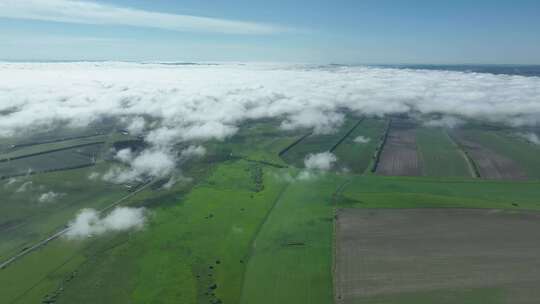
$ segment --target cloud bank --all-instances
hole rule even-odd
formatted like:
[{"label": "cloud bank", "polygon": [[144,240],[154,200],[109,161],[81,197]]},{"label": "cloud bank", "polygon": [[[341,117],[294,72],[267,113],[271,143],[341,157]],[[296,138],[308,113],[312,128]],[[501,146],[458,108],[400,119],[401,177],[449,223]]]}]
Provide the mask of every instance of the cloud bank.
[{"label": "cloud bank", "polygon": [[74,220],[69,223],[69,229],[66,233],[65,236],[70,239],[74,239],[83,238],[96,235],[100,235],[108,232],[119,231],[124,231],[134,229],[141,229],[144,225],[146,218],[145,213],[145,209],[143,208],[117,207],[105,217],[100,217],[99,212],[93,209],[85,209],[81,210]]},{"label": "cloud bank", "polygon": [[[58,125],[83,127],[105,118],[113,118],[124,123],[127,130],[143,136],[149,147],[142,151],[118,151],[115,157],[129,168],[119,167],[106,174],[106,178],[120,182],[142,178],[143,176],[162,177],[171,174],[175,166],[186,158],[203,154],[204,141],[212,139],[222,140],[235,134],[245,120],[268,118],[280,119],[282,129],[310,129],[317,133],[331,133],[343,122],[345,110],[368,116],[380,116],[391,114],[411,113],[417,117],[440,117],[426,122],[427,125],[453,127],[468,119],[483,120],[515,126],[536,126],[540,121],[540,77],[529,77],[442,71],[361,67],[316,67],[300,65],[261,64],[173,65],[105,62],[101,63],[0,63],[0,136],[10,136],[26,131]],[[175,145],[183,142],[193,146],[180,154],[176,153]]]},{"label": "cloud bank", "polygon": [[96,2],[71,0],[0,0],[0,17],[18,19],[24,19],[59,22],[102,25],[117,25],[163,29],[177,31],[204,32],[214,32],[232,34],[272,34],[287,31],[287,28],[274,25],[196,16],[155,12],[132,8],[115,6]]}]

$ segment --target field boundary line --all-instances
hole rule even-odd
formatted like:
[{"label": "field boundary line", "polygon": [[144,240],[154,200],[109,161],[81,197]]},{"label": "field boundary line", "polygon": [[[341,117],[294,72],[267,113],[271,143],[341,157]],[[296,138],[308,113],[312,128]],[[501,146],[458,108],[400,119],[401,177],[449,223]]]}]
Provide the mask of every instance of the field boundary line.
[{"label": "field boundary line", "polygon": [[253,255],[255,251],[256,245],[256,240],[258,237],[264,226],[267,222],[270,216],[278,203],[282,198],[287,189],[290,187],[291,183],[286,183],[282,188],[274,200],[272,205],[264,217],[254,233],[252,238],[249,243],[249,249],[243,259],[245,267],[244,272],[242,276],[242,286],[239,299],[241,303],[244,294],[244,290],[245,276],[247,269],[249,261]]},{"label": "field boundary line", "polygon": [[392,118],[389,118],[385,131],[380,141],[380,143],[375,152],[374,158],[372,166],[370,170],[373,173],[375,173],[378,167],[380,160],[382,152],[386,144],[392,124]]},{"label": "field boundary line", "polygon": [[465,160],[468,166],[471,176],[471,177],[476,178],[480,178],[482,177],[480,173],[479,169],[475,162],[469,154],[461,143],[452,136],[449,134],[447,130],[444,130],[444,132],[451,142],[455,145],[462,156]]},{"label": "field boundary line", "polygon": [[302,136],[286,147],[278,153],[279,158],[283,158],[281,157],[295,146],[304,140],[304,139],[313,134],[313,130]]},{"label": "field boundary line", "polygon": [[338,303],[338,299],[337,270],[337,258],[336,260],[337,254],[337,231],[338,211],[337,200],[338,196],[342,193],[346,186],[352,182],[352,177],[341,184],[334,192],[332,196],[331,203],[333,210],[333,220],[332,243],[332,267],[331,271],[333,288],[332,286],[334,303]]},{"label": "field boundary line", "polygon": [[337,143],[336,143],[330,148],[329,152],[332,152],[337,149],[340,144],[355,131],[358,126],[365,120],[365,117],[363,117],[359,119],[359,120],[348,132],[339,139]]}]

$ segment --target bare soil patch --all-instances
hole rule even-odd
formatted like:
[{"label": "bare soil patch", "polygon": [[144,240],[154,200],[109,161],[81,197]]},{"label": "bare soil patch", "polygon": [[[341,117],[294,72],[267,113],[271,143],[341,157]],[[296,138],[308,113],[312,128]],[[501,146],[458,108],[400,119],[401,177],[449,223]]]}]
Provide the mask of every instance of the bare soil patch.
[{"label": "bare soil patch", "polygon": [[380,161],[377,167],[376,173],[381,175],[398,176],[418,176],[422,175],[421,159],[419,157],[417,149],[416,136],[414,126],[403,120],[393,120],[388,136],[387,140],[380,157]]},{"label": "bare soil patch", "polygon": [[[536,212],[474,209],[340,209],[337,215],[336,234],[336,303],[410,303],[400,300],[402,296],[420,303],[427,303],[423,297],[443,295],[447,298],[454,296],[449,303],[492,303],[492,299],[482,298],[488,295],[497,295],[497,303],[538,303],[540,296],[540,246],[540,213]],[[459,298],[465,294],[475,297],[473,302],[468,298]],[[479,290],[489,293],[474,293]]]}]

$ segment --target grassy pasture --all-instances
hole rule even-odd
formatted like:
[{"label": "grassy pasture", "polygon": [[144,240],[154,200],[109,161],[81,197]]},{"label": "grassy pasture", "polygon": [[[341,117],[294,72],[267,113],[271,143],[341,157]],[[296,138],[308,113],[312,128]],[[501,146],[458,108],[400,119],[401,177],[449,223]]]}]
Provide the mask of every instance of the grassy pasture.
[{"label": "grassy pasture", "polygon": [[472,168],[470,168],[463,153],[459,149],[457,145],[452,141],[444,129],[436,128],[417,128],[416,135],[419,153],[423,163],[422,172],[424,176],[437,177],[472,177]]},{"label": "grassy pasture", "polygon": [[306,181],[299,181],[291,183],[283,193],[263,225],[253,244],[243,286],[241,303],[331,303],[333,295],[332,286],[332,242],[333,218],[332,195],[339,184],[343,182],[342,177],[329,174]]},{"label": "grassy pasture", "polygon": [[[274,178],[273,168],[264,168],[264,189],[258,192],[254,191],[254,180],[249,172],[254,164],[242,161],[219,165],[206,181],[197,186],[181,200],[169,198],[175,202],[152,210],[151,220],[145,230],[135,234],[125,243],[90,260],[80,271],[77,277],[67,285],[66,291],[59,299],[59,303],[91,303],[98,299],[100,303],[209,303],[221,300],[225,303],[238,303],[243,281],[243,275],[251,244],[260,225],[284,186],[280,180]],[[126,271],[128,275],[112,274],[106,269],[114,269],[115,273]],[[115,288],[102,288],[102,286],[114,286]],[[124,280],[118,281],[119,276]],[[144,198],[138,197],[143,202]]]},{"label": "grassy pasture", "polygon": [[513,209],[540,209],[540,182],[510,182],[464,179],[387,177],[379,176],[354,176],[343,190],[338,203],[342,207],[367,208],[488,208]]}]

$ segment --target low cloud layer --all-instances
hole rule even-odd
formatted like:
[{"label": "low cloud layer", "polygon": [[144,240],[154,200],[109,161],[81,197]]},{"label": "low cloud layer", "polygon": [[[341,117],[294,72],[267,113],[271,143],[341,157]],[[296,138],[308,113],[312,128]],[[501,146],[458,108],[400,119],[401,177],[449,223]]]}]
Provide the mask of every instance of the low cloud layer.
[{"label": "low cloud layer", "polygon": [[325,69],[311,69],[299,66],[262,65],[178,66],[126,63],[70,63],[44,64],[0,63],[0,112],[5,113],[0,121],[0,135],[7,136],[21,130],[65,122],[71,125],[83,126],[103,117],[129,117],[129,128],[137,133],[148,126],[141,117],[145,116],[161,122],[146,135],[149,142],[159,145],[173,141],[198,140],[213,138],[221,139],[236,133],[239,123],[248,119],[283,117],[283,128],[289,129],[302,127],[310,128],[323,133],[341,124],[344,119],[339,109],[348,109],[365,115],[379,115],[412,112],[423,114],[439,114],[448,117],[432,124],[454,124],[457,117],[481,119],[503,122],[515,125],[535,125],[540,119],[540,77],[528,77],[454,72],[356,67]]},{"label": "low cloud layer", "polygon": [[116,207],[111,213],[101,218],[99,212],[93,209],[84,209],[80,211],[74,220],[69,223],[69,229],[65,235],[67,238],[72,239],[82,238],[104,234],[108,232],[121,231],[125,231],[135,229],[141,229],[144,225],[146,219],[145,208]]},{"label": "low cloud layer", "polygon": [[337,160],[337,157],[333,154],[329,152],[325,152],[321,153],[315,154],[310,154],[305,158],[304,163],[306,169],[311,170],[319,170],[326,171],[330,170]]},{"label": "low cloud layer", "polygon": [[382,116],[388,114],[412,113],[417,116],[440,117],[424,122],[432,126],[455,127],[467,119],[472,119],[503,123],[514,126],[536,126],[540,121],[540,77],[528,77],[443,71],[360,67],[317,67],[298,65],[259,64],[187,65],[176,66],[156,64],[118,63],[0,63],[0,136],[11,136],[23,132],[59,125],[83,127],[105,118],[117,118],[131,134],[143,136],[149,147],[142,151],[118,151],[116,157],[128,167],[119,167],[105,174],[106,179],[120,182],[140,179],[144,176],[161,177],[169,175],[178,163],[188,156],[194,157],[204,153],[202,146],[194,146],[179,154],[175,152],[176,143],[195,142],[204,146],[204,141],[211,139],[223,140],[235,134],[246,119],[279,118],[283,129],[310,129],[317,133],[332,133],[344,120],[344,109],[360,115]]}]

